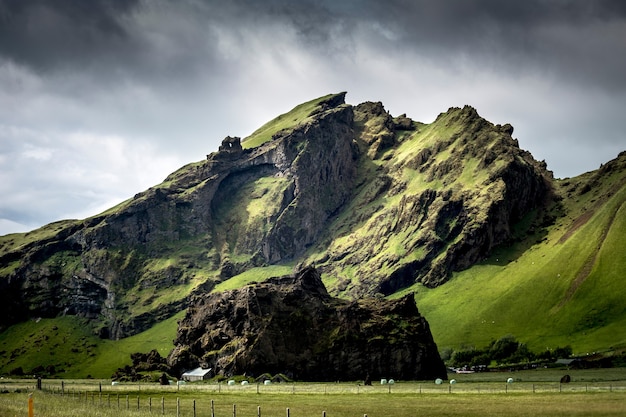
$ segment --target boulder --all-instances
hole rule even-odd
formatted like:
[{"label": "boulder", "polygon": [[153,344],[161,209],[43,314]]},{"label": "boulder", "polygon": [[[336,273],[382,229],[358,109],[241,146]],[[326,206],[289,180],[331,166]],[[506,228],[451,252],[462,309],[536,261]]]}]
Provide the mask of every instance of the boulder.
[{"label": "boulder", "polygon": [[419,313],[412,294],[397,300],[371,299],[349,301],[331,297],[326,290],[318,271],[312,267],[305,267],[293,275],[275,278],[235,290],[198,296],[192,302],[186,316],[180,323],[174,349],[168,358],[168,364],[179,371],[204,363],[226,377],[234,375],[288,374],[299,380],[331,381],[340,380],[361,380],[366,376],[413,380],[445,378],[446,370],[438,352],[427,322]]}]

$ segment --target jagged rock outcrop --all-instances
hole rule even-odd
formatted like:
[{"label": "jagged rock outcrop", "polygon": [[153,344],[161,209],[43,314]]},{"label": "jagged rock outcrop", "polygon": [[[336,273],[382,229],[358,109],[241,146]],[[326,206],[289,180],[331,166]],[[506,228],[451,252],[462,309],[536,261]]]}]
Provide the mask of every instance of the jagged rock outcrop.
[{"label": "jagged rock outcrop", "polygon": [[446,369],[440,358],[426,320],[420,315],[411,294],[398,300],[366,299],[355,301],[340,300],[329,295],[316,268],[307,267],[290,276],[271,279],[263,283],[249,285],[237,290],[200,295],[193,300],[184,319],[180,323],[174,349],[168,359],[168,364],[179,371],[202,365],[207,366],[226,376],[242,374],[252,375],[284,373],[301,380],[333,381],[338,380],[363,380],[366,376],[414,380],[446,378]]},{"label": "jagged rock outcrop", "polygon": [[111,378],[115,381],[150,381],[154,379],[154,372],[161,372],[159,379],[160,385],[169,385],[169,381],[167,373],[171,371],[164,358],[160,355],[157,350],[153,350],[148,353],[132,353],[131,356],[132,365],[127,365],[122,368],[118,368]]},{"label": "jagged rock outcrop", "polygon": [[[418,281],[432,287],[443,284],[453,271],[465,269],[488,255],[497,246],[513,239],[512,227],[526,214],[544,205],[552,196],[551,174],[527,152],[520,149],[516,140],[510,136],[513,130],[510,125],[495,126],[479,116],[475,109],[467,106],[461,109],[453,108],[442,114],[430,125],[416,125],[415,136],[421,138],[421,146],[415,146],[416,139],[399,142],[386,151],[384,158],[387,163],[379,165],[352,201],[353,216],[342,220],[340,238],[332,240],[323,257],[313,259],[323,272],[340,278],[337,289],[357,297],[377,291],[387,295]],[[395,129],[393,120],[384,110],[381,103],[366,103],[355,108],[355,121],[366,120],[359,131],[371,157],[380,155],[381,145]],[[358,281],[343,272],[352,271],[356,264],[359,272]],[[414,125],[402,122],[405,127]],[[370,125],[377,118],[379,123]]]},{"label": "jagged rock outcrop", "polygon": [[[236,154],[243,151],[241,144],[241,137],[235,137],[227,136],[222,142],[218,149],[218,154],[229,153]],[[210,155],[206,156],[209,160]]]}]

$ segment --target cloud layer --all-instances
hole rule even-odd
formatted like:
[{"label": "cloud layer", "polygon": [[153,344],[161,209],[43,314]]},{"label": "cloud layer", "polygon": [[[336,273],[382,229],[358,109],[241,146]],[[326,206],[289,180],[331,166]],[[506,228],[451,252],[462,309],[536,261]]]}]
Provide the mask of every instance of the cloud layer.
[{"label": "cloud layer", "polygon": [[304,101],[332,92],[348,91],[348,101],[354,104],[367,100],[382,101],[392,114],[406,113],[416,120],[429,122],[449,107],[470,104],[493,123],[512,123],[521,146],[547,162],[557,177],[573,176],[598,167],[625,149],[622,122],[626,99],[626,8],[624,1],[544,1],[504,2],[492,0],[444,1],[374,0],[320,1],[100,0],[0,0],[0,220],[0,233],[24,230],[64,217],[86,217],[161,181],[169,172],[214,150],[225,135],[245,136],[266,121]]}]

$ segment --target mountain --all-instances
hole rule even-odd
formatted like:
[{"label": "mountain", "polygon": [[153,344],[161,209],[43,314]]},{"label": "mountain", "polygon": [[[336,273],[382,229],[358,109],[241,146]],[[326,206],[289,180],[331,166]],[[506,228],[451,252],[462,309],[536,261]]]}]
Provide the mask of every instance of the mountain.
[{"label": "mountain", "polygon": [[[165,181],[96,216],[87,219],[61,221],[27,233],[0,237],[0,329],[13,329],[38,318],[74,317],[101,339],[123,340],[141,334],[187,308],[198,297],[289,274],[307,264],[319,270],[329,294],[349,300],[398,298],[412,291],[441,348],[484,342],[510,333],[536,347],[568,342],[581,349],[626,346],[625,317],[624,303],[614,297],[624,289],[617,267],[624,264],[623,204],[626,197],[626,153],[596,171],[560,181],[514,139],[512,125],[494,125],[481,117],[473,107],[451,108],[428,125],[401,115],[393,118],[380,103],[368,102],[353,106],[345,103],[345,92],[309,101],[267,123],[246,139],[226,137],[218,151],[169,175]],[[0,333],[0,349],[12,350]],[[15,359],[0,366],[6,370],[17,363]]]}]

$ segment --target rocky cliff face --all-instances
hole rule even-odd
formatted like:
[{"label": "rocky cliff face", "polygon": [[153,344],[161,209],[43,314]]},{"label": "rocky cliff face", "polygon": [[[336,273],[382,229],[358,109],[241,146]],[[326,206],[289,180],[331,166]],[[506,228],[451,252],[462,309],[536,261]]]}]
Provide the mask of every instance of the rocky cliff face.
[{"label": "rocky cliff face", "polygon": [[343,291],[356,297],[374,292],[389,294],[417,282],[433,287],[444,283],[453,271],[465,269],[489,254],[494,247],[513,239],[512,227],[534,209],[541,209],[552,197],[552,177],[543,163],[536,162],[529,153],[520,149],[516,140],[511,137],[513,127],[494,125],[481,118],[472,107],[454,108],[442,114],[430,126],[412,122],[404,116],[395,119],[386,113],[380,103],[365,103],[355,108],[356,134],[368,158],[360,167],[360,181],[347,212],[351,215],[342,217],[331,227],[331,240],[327,248],[320,247],[321,256],[313,256],[309,259],[331,276],[339,277],[339,283],[333,290]]},{"label": "rocky cliff face", "polygon": [[291,276],[277,278],[231,291],[201,295],[194,298],[185,318],[181,321],[174,349],[168,359],[169,365],[180,371],[202,365],[211,367],[218,373],[226,376],[243,374],[252,375],[284,373],[301,380],[335,381],[385,377],[409,380],[446,378],[446,370],[440,358],[426,321],[419,313],[412,296],[393,301],[370,299],[349,301],[332,298],[327,292],[318,273],[314,268],[308,267]]},{"label": "rocky cliff face", "polygon": [[76,314],[97,319],[103,336],[119,338],[141,331],[183,307],[187,296],[183,294],[174,301],[159,295],[160,291],[173,287],[196,287],[200,292],[214,285],[206,273],[215,280],[226,279],[253,266],[294,259],[315,242],[332,215],[341,209],[350,196],[356,172],[357,151],[352,134],[352,107],[343,103],[343,94],[320,103],[315,116],[311,121],[287,132],[278,132],[272,141],[254,149],[243,149],[238,138],[226,138],[218,153],[209,154],[206,161],[187,166],[169,176],[163,183],[142,193],[101,215],[81,221],[75,221],[47,227],[45,239],[20,244],[21,237],[7,240],[0,255],[0,262],[10,266],[1,285],[7,290],[9,310],[3,322],[9,324],[34,316],[52,317],[61,314]]},{"label": "rocky cliff face", "polygon": [[[269,125],[272,138],[248,149],[245,141],[229,137],[206,160],[190,164],[171,174],[164,182],[99,215],[83,220],[58,222],[26,234],[0,237],[0,328],[33,317],[74,314],[90,318],[101,337],[121,338],[138,332],[186,307],[191,297],[210,291],[215,285],[252,268],[289,263],[315,264],[329,282],[329,292],[356,299],[378,293],[389,294],[419,281],[432,287],[444,283],[453,271],[466,268],[486,256],[496,246],[514,238],[513,225],[531,212],[541,212],[542,203],[550,199],[552,178],[544,166],[518,147],[509,125],[495,126],[480,117],[473,108],[451,109],[426,126],[404,116],[392,117],[380,103],[345,104],[344,92],[310,102],[308,114],[285,114]],[[285,128],[285,120],[299,120]]]}]

